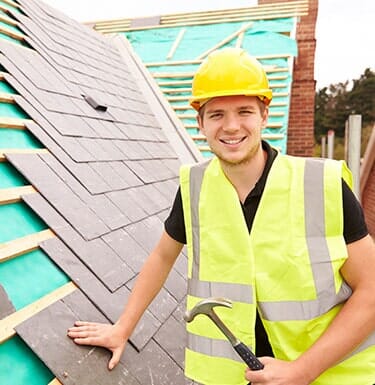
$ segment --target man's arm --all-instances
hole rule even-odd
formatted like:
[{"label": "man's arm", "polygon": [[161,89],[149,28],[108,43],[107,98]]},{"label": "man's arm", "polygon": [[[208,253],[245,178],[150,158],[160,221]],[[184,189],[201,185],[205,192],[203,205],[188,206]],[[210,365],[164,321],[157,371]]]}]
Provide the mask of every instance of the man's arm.
[{"label": "man's arm", "polygon": [[292,362],[287,362],[270,358],[261,359],[266,368],[262,371],[254,372],[247,370],[246,379],[256,383],[286,385],[290,384],[299,385],[308,385],[326,370],[333,366],[351,352],[375,330],[375,243],[368,234],[366,237],[347,245],[348,257],[341,270],[342,275],[354,292],[342,308],[326,331],[311,347],[296,360]]},{"label": "man's arm", "polygon": [[182,249],[183,245],[172,238],[164,231],[158,243],[147,259],[140,272],[128,301],[120,317],[114,325],[77,321],[74,327],[68,329],[68,336],[75,340],[74,342],[81,345],[88,345],[101,346],[106,348],[112,352],[112,357],[107,367],[111,369],[118,363],[123,352],[126,344],[136,325],[146,309],[161,289],[173,265]]}]

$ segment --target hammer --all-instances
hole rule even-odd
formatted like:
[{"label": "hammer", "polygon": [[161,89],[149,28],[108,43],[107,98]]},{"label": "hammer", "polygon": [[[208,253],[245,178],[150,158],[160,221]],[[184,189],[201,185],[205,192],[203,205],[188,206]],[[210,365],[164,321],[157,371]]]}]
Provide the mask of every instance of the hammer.
[{"label": "hammer", "polygon": [[190,311],[186,311],[183,319],[187,322],[191,322],[198,314],[202,314],[207,316],[211,319],[227,338],[235,350],[240,356],[250,369],[255,370],[260,370],[264,368],[264,366],[257,358],[251,350],[242,342],[233,335],[233,334],[221,320],[214,311],[213,308],[216,306],[223,306],[228,308],[232,308],[232,303],[230,300],[223,298],[207,298],[197,303]]}]

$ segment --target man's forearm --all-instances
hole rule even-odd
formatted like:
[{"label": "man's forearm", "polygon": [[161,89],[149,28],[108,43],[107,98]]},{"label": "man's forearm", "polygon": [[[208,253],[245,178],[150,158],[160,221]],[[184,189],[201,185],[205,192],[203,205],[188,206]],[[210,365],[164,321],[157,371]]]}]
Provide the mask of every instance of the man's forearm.
[{"label": "man's forearm", "polygon": [[145,311],[155,297],[161,289],[175,261],[181,250],[183,245],[179,244],[171,239],[168,235],[164,234],[161,239],[158,245],[148,257],[139,274],[123,312],[116,323],[121,329],[124,337],[129,338],[135,327]]}]

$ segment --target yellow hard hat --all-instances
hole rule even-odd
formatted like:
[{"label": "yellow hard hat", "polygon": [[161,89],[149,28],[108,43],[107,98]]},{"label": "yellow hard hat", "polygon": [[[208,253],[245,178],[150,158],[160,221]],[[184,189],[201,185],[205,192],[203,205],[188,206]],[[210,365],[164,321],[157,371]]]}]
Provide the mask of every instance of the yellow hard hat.
[{"label": "yellow hard hat", "polygon": [[223,48],[225,49],[215,51],[208,55],[198,69],[193,79],[192,88],[192,96],[189,101],[191,106],[198,111],[205,102],[212,98],[222,96],[242,95],[249,96],[257,96],[262,99],[267,106],[272,99],[272,92],[269,86],[265,71],[260,63],[253,57],[248,54],[245,50],[238,48]]}]

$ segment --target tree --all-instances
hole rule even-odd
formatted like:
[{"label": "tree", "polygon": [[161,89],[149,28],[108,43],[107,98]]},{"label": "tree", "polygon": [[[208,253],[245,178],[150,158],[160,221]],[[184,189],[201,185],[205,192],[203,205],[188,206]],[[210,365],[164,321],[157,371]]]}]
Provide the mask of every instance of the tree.
[{"label": "tree", "polygon": [[349,91],[349,80],[343,83],[333,84],[328,87],[325,87],[317,91],[315,95],[315,137],[316,141],[320,141],[321,136],[327,134],[328,130],[334,130],[337,137],[343,137],[345,133],[345,122],[350,114],[358,114],[362,115],[362,121],[364,125],[372,124],[375,120],[375,73],[368,68],[364,72],[359,79],[353,80],[353,86]]}]

